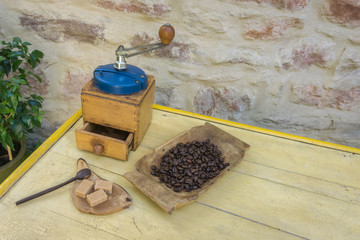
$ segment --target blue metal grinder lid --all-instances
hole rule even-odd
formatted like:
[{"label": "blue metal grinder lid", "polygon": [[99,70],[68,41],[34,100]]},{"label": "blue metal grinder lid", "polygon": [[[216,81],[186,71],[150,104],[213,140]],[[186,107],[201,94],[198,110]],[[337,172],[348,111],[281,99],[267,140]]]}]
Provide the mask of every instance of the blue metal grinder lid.
[{"label": "blue metal grinder lid", "polygon": [[113,64],[109,64],[97,67],[94,71],[94,85],[99,89],[105,92],[113,94],[126,95],[136,93],[147,88],[147,77],[143,70],[133,65],[127,64],[127,69],[119,70],[115,69]]}]

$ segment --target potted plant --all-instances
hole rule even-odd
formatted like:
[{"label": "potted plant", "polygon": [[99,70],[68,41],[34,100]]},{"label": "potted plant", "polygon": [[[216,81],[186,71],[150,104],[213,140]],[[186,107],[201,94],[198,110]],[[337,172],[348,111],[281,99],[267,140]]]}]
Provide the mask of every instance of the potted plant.
[{"label": "potted plant", "polygon": [[32,132],[34,127],[40,127],[42,119],[43,111],[41,111],[43,98],[34,94],[24,94],[24,88],[32,89],[29,83],[30,76],[41,82],[41,78],[33,71],[43,57],[43,53],[38,50],[29,51],[28,47],[31,43],[22,41],[19,37],[14,37],[11,42],[0,41],[0,144],[0,183],[21,163],[24,157],[19,155],[24,155],[26,151],[25,134]]}]

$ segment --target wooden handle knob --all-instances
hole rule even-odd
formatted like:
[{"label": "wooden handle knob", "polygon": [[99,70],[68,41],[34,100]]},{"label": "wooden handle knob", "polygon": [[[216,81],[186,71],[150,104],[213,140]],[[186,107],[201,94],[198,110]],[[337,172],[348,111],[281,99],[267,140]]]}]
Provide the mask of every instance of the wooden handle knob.
[{"label": "wooden handle knob", "polygon": [[162,25],[159,30],[159,38],[160,36],[161,43],[168,45],[173,39],[175,35],[175,31],[173,27],[168,23],[163,25]]},{"label": "wooden handle knob", "polygon": [[104,152],[104,146],[101,144],[97,144],[93,146],[93,149],[94,153],[98,155]]}]

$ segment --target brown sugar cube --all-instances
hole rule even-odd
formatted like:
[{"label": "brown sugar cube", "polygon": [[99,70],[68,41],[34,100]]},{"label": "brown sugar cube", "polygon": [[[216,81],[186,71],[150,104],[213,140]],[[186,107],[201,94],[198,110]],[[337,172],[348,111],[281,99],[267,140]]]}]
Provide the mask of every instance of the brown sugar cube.
[{"label": "brown sugar cube", "polygon": [[78,186],[75,190],[75,194],[80,197],[83,198],[85,198],[87,194],[91,191],[94,185],[95,184],[91,181],[86,179],[84,179]]},{"label": "brown sugar cube", "polygon": [[101,180],[96,180],[94,189],[96,190],[103,189],[106,193],[111,194],[112,192],[113,183],[111,181]]},{"label": "brown sugar cube", "polygon": [[103,189],[101,189],[87,195],[86,198],[87,201],[91,207],[94,207],[104,202],[108,199],[108,196]]}]

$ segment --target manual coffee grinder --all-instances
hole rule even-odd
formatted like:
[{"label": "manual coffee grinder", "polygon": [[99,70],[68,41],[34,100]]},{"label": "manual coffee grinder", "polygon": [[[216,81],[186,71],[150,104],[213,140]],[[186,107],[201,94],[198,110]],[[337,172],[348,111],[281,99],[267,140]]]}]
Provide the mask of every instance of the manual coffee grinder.
[{"label": "manual coffee grinder", "polygon": [[115,158],[121,160],[127,160],[128,154],[130,150],[136,150],[145,134],[150,124],[152,117],[152,107],[154,99],[155,89],[155,80],[153,76],[145,74],[143,70],[135,66],[126,63],[126,58],[155,50],[168,45],[174,37],[175,31],[173,27],[169,24],[164,24],[159,30],[159,35],[161,42],[157,43],[129,48],[125,48],[121,44],[116,51],[116,59],[115,64],[109,64],[97,67],[94,71],[93,78],[82,88],[81,95],[81,100],[84,124],[82,129],[77,129],[75,133],[77,145],[78,149],[89,151],[99,155],[103,155]]}]

